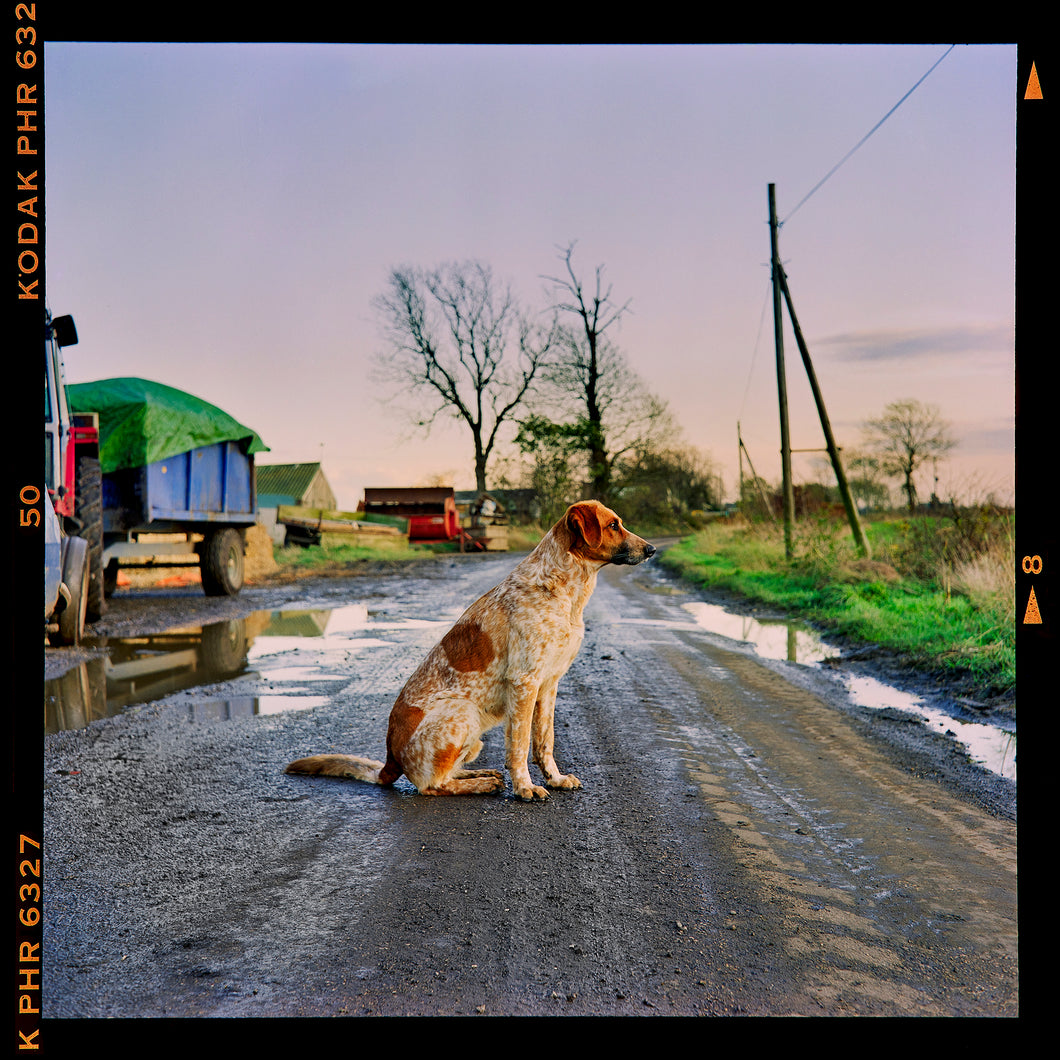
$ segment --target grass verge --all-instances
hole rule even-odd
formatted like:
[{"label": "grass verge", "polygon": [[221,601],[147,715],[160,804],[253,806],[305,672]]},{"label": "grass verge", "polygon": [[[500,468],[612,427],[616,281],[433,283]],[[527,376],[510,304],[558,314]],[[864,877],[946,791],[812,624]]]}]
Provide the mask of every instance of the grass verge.
[{"label": "grass verge", "polygon": [[900,654],[912,666],[954,679],[971,694],[988,699],[1013,697],[1015,688],[1015,621],[1013,541],[1010,516],[1004,516],[972,534],[944,518],[887,519],[865,524],[873,560],[858,559],[847,525],[822,520],[801,522],[796,532],[793,559],[786,560],[782,532],[771,525],[718,522],[670,547],[660,558],[663,565],[700,587],[728,592],[802,618],[854,642],[869,643]]},{"label": "grass verge", "polygon": [[[273,557],[280,574],[306,575],[340,573],[364,562],[403,562],[426,559],[439,555],[460,553],[459,545],[455,542],[439,543],[409,543],[406,538],[366,537],[354,543],[347,535],[323,534],[321,545],[278,547],[272,549]],[[509,527],[508,551],[525,551],[533,548],[543,535],[539,527]]]}]

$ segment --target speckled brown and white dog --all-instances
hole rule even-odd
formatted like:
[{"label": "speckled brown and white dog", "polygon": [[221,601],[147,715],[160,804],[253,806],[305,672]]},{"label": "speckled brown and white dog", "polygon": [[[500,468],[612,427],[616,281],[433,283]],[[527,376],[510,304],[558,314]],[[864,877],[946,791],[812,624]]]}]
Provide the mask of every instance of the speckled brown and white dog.
[{"label": "speckled brown and white dog", "polygon": [[404,773],[421,793],[429,795],[491,793],[505,789],[504,775],[497,770],[466,770],[482,749],[481,735],[498,724],[505,723],[506,763],[516,795],[525,800],[547,798],[546,788],[533,784],[527,764],[530,748],[549,788],[580,788],[576,776],[559,772],[554,757],[554,709],[558,682],[571,665],[584,636],[582,613],[594,589],[599,570],[607,564],[637,564],[655,554],[655,547],[626,530],[617,514],[594,500],[572,505],[535,548],[500,584],[472,604],[411,676],[399,694],[390,715],[385,763],[351,755],[323,754],[297,760],[286,767],[286,773],[351,778],[389,786]]}]

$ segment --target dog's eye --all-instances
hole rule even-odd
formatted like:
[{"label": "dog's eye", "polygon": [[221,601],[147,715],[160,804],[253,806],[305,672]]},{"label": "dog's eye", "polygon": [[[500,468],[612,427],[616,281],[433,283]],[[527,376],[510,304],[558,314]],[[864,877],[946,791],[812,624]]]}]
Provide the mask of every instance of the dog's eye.
[{"label": "dog's eye", "polygon": [[610,524],[608,528],[614,530],[619,530],[619,522],[616,520]]}]

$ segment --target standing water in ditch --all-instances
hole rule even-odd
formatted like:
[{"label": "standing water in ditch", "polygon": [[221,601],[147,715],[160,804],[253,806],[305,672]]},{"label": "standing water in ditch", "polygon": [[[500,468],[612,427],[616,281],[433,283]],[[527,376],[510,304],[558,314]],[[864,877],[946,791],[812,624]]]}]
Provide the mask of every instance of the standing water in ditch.
[{"label": "standing water in ditch", "polygon": [[[855,704],[872,709],[895,709],[918,715],[929,727],[951,735],[964,745],[972,759],[989,770],[1012,780],[1016,780],[1016,734],[992,725],[958,720],[943,712],[931,709],[921,697],[892,687],[872,677],[838,672],[838,678]],[[764,658],[814,666],[842,656],[839,649],[822,641],[818,635],[796,620],[781,619],[760,621],[754,617],[732,613],[717,605],[691,601],[682,605],[702,628],[747,645]]]}]

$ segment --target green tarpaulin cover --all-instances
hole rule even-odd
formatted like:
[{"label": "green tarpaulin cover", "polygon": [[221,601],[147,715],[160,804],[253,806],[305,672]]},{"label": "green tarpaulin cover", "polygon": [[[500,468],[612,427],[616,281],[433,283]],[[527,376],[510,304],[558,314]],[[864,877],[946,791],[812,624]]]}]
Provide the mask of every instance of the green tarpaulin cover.
[{"label": "green tarpaulin cover", "polygon": [[68,402],[73,412],[95,412],[99,414],[101,471],[107,473],[123,468],[144,466],[189,450],[221,442],[248,440],[247,453],[269,451],[258,435],[215,406],[199,398],[166,385],[134,377],[121,377],[67,386]]}]

